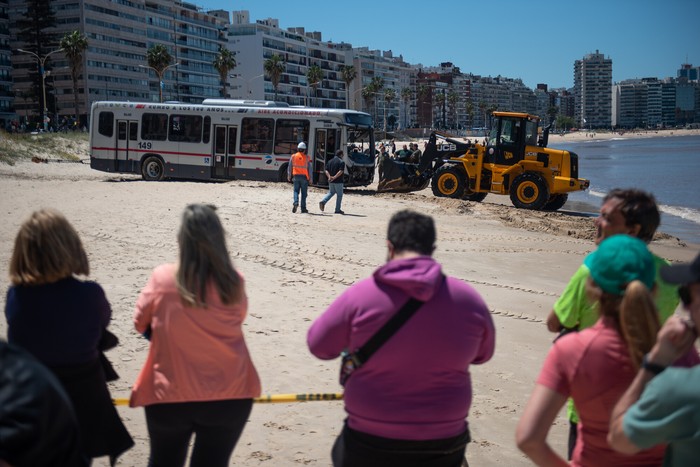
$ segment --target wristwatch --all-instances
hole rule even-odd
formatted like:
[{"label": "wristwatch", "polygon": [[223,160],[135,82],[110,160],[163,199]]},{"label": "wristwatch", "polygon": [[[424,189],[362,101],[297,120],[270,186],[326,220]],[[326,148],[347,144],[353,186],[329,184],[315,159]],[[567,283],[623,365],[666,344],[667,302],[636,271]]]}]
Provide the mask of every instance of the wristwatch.
[{"label": "wristwatch", "polygon": [[664,371],[667,367],[657,364],[648,361],[648,354],[645,354],[642,361],[641,367],[646,370],[655,375],[657,375]]}]

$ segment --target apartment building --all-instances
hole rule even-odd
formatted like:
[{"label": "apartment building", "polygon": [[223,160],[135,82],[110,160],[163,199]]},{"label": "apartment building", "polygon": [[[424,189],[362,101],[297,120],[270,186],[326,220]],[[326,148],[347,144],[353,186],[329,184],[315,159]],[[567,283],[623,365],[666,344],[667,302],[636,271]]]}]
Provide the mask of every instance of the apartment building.
[{"label": "apartment building", "polygon": [[10,35],[8,9],[8,0],[0,0],[0,128],[7,128],[14,118],[14,112],[12,86],[12,67],[10,41]]},{"label": "apartment building", "polygon": [[[305,105],[329,108],[345,108],[347,97],[346,85],[342,78],[341,67],[351,64],[350,44],[323,42],[321,32],[307,32],[302,26],[285,29],[279,28],[279,19],[269,18],[251,23],[248,11],[234,11],[232,21],[227,32],[229,49],[235,54],[237,66],[229,78],[231,98],[239,98],[273,100],[282,101],[294,105]],[[278,55],[283,59],[285,66],[276,93],[269,76],[265,76],[264,63],[274,55]],[[315,65],[321,69],[323,77],[316,89],[309,85],[306,72]]]},{"label": "apartment building", "polygon": [[574,118],[577,124],[585,128],[610,128],[612,120],[612,59],[606,58],[597,49],[595,53],[586,55],[583,59],[574,61],[574,83],[575,113]]},{"label": "apartment building", "polygon": [[649,128],[670,127],[698,122],[697,115],[697,101],[700,94],[700,84],[691,82],[683,77],[678,79],[670,78],[661,79],[655,78],[647,78],[623,81],[614,85],[613,102],[613,116],[612,125],[624,128]]},{"label": "apartment building", "polygon": [[[83,124],[92,102],[97,100],[138,101],[159,101],[161,86],[164,100],[176,100],[184,102],[199,102],[208,97],[220,97],[222,85],[213,63],[220,46],[226,45],[226,29],[229,23],[227,13],[219,11],[210,13],[193,4],[176,0],[127,0],[116,2],[106,2],[98,0],[51,0],[51,6],[56,18],[54,49],[41,50],[42,56],[58,48],[58,40],[66,33],[79,29],[88,38],[88,47],[84,54],[82,75],[78,83],[79,95],[79,111]],[[54,119],[74,115],[73,85],[67,61],[61,52],[56,52],[46,62],[47,71],[45,87],[49,113]],[[14,102],[18,115],[36,116],[38,112],[35,79],[37,72],[37,59],[29,54],[18,53],[13,56],[14,92],[16,96],[30,94],[32,98]],[[148,67],[146,52],[155,44],[164,44],[174,60],[173,65],[162,75],[162,85],[156,73]],[[13,19],[26,15],[31,2],[24,0],[9,0],[9,18],[12,26]],[[22,43],[15,39],[11,43],[11,48],[33,50],[33,45]],[[17,29],[11,27],[12,38],[17,38]]]}]

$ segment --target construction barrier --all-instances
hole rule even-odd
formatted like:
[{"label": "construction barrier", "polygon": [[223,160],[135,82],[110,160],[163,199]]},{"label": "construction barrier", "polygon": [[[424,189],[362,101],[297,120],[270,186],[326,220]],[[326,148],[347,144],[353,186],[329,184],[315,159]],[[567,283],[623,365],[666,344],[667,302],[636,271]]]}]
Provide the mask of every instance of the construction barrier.
[{"label": "construction barrier", "polygon": [[[289,403],[298,402],[321,401],[326,401],[343,400],[343,393],[306,393],[304,394],[268,394],[254,399],[254,403]],[[125,398],[113,399],[113,404],[119,406],[129,406],[129,399]]]}]

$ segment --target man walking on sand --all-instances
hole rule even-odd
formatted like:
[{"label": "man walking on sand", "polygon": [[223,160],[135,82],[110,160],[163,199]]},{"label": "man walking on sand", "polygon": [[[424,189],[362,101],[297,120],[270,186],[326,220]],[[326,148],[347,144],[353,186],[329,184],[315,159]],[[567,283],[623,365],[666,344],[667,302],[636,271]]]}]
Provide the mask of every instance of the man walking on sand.
[{"label": "man walking on sand", "polygon": [[342,158],[344,153],[340,149],[336,151],[335,155],[326,165],[325,173],[329,183],[329,193],[319,202],[319,207],[322,212],[324,211],[325,205],[334,195],[336,196],[335,211],[336,214],[345,214],[341,209],[341,204],[343,196],[343,180],[345,165]]},{"label": "man walking on sand", "polygon": [[[647,243],[651,242],[660,222],[660,215],[654,198],[651,194],[635,189],[613,189],[604,198],[600,210],[600,215],[595,219],[596,233],[595,244],[599,244],[605,239],[616,234],[627,234],[639,238]],[[598,320],[597,303],[589,300],[586,291],[586,285],[591,272],[586,265],[582,264],[572,277],[547,318],[548,331],[557,332],[579,331],[592,326]],[[677,287],[664,282],[659,276],[659,269],[670,263],[653,254],[656,270],[656,289],[655,302],[658,309],[661,323],[673,314],[679,302]],[[569,444],[569,460],[571,458],[578,434],[578,415],[570,399],[567,409],[570,421]]]},{"label": "man walking on sand", "polygon": [[308,213],[306,202],[309,180],[309,171],[310,159],[306,153],[307,147],[303,141],[298,144],[298,152],[291,156],[288,166],[288,180],[293,182],[293,205],[292,212],[296,213],[299,206],[299,194],[301,191],[301,213]]},{"label": "man walking on sand", "polygon": [[616,405],[611,416],[608,442],[613,449],[626,454],[633,454],[660,444],[667,444],[664,461],[665,466],[679,467],[697,465],[700,455],[700,420],[697,415],[700,410],[700,366],[689,368],[668,368],[678,357],[691,350],[700,332],[700,255],[691,263],[663,267],[660,272],[665,281],[683,286],[679,290],[685,310],[690,313],[690,321],[685,321],[676,316],[670,318],[658,333],[656,343],[650,352],[646,355],[634,381]]},{"label": "man walking on sand", "polygon": [[413,313],[357,368],[345,382],[345,406],[348,416],[332,450],[333,467],[388,467],[414,465],[425,467],[460,466],[470,438],[467,417],[473,397],[469,369],[471,365],[487,362],[494,355],[495,329],[487,306],[475,289],[458,279],[445,276],[440,265],[432,258],[436,237],[435,225],[431,217],[405,209],[394,214],[389,222],[387,238],[388,261],[368,278],[353,285],[337,298],[309,329],[307,339],[310,351],[320,359],[337,358],[344,349],[366,355],[369,341],[376,342],[374,335],[398,314],[406,317],[407,304],[414,304]]}]

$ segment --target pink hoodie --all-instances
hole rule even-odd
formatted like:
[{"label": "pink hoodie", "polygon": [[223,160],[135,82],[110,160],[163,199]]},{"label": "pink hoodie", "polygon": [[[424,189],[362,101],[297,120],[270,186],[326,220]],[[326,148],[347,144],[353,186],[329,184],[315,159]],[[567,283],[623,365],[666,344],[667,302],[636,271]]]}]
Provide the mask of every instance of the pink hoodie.
[{"label": "pink hoodie", "polygon": [[372,435],[396,439],[415,440],[441,439],[458,435],[464,431],[472,397],[469,365],[484,363],[492,357],[495,345],[495,329],[486,304],[471,286],[455,278],[443,277],[440,266],[432,257],[422,256],[415,258],[393,260],[376,270],[372,277],[359,282],[340,295],[309,329],[307,340],[311,352],[320,359],[334,359],[346,348],[355,350],[363,345],[388,319],[404,305],[410,296],[426,302],[361,368],[353,373],[345,387],[345,404],[350,428]]}]

